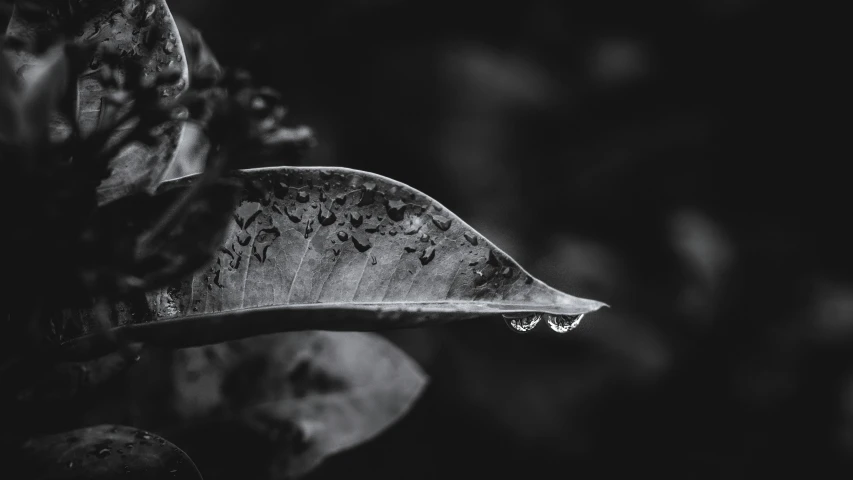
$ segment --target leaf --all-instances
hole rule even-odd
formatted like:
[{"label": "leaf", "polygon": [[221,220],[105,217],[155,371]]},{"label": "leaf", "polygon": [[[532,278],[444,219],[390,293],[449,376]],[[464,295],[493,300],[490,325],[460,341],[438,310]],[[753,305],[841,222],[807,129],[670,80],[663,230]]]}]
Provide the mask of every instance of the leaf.
[{"label": "leaf", "polygon": [[[32,41],[43,36],[56,35],[63,24],[80,21],[81,28],[74,40],[94,43],[105,42],[125,58],[141,61],[148,76],[165,68],[178,70],[181,74],[174,85],[162,87],[162,101],[174,98],[186,88],[188,79],[186,59],[176,25],[164,0],[155,0],[142,4],[133,0],[92,2],[86,5],[78,5],[79,11],[62,18],[57,22],[49,16],[35,18],[25,15],[16,6],[7,28],[7,36]],[[113,173],[99,186],[99,203],[103,204],[127,194],[142,190],[152,192],[159,183],[174,154],[182,129],[180,121],[165,124],[156,144],[150,147],[137,142],[128,145],[110,164]],[[81,132],[86,135],[94,131],[102,115],[102,101],[108,93],[98,80],[101,67],[101,53],[97,53],[88,71],[82,74],[78,80],[77,103],[77,118]],[[19,72],[37,63],[37,59],[29,52],[17,49],[12,56],[12,68]],[[116,132],[113,142],[127,135],[135,125],[129,124]]]},{"label": "leaf", "polygon": [[55,480],[68,479],[112,479],[117,478],[150,479],[168,478],[179,479],[202,479],[192,460],[180,449],[163,438],[143,430],[124,426],[110,425],[100,425],[62,433],[50,435],[29,440],[23,446],[24,462],[19,472],[25,472],[22,478],[19,473],[15,478]]},{"label": "leaf", "polygon": [[[147,303],[126,306],[114,323],[129,340],[174,347],[200,345],[280,331],[309,330],[375,330],[429,325],[444,321],[540,311],[556,315],[580,315],[599,309],[604,303],[575,297],[556,290],[533,278],[506,254],[434,200],[408,186],[382,176],[344,168],[286,167],[246,170],[233,174],[247,184],[218,256],[211,265],[177,285],[148,294]],[[90,313],[71,312],[83,325],[82,331],[65,336],[68,355],[90,355],[99,349]],[[187,186],[195,176],[164,183],[163,191]]]},{"label": "leaf", "polygon": [[[324,458],[367,441],[395,422],[406,413],[425,388],[428,379],[417,364],[392,344],[378,335],[355,332],[291,332],[257,337],[232,342],[176,351],[170,378],[174,386],[172,409],[177,420],[195,426],[174,435],[196,460],[206,478],[259,478],[279,479],[297,477],[317,466]],[[249,473],[228,475],[238,457],[241,465],[251,464],[260,470],[256,477]],[[204,439],[218,437],[215,448]],[[224,431],[241,432],[234,435],[216,434]]]}]

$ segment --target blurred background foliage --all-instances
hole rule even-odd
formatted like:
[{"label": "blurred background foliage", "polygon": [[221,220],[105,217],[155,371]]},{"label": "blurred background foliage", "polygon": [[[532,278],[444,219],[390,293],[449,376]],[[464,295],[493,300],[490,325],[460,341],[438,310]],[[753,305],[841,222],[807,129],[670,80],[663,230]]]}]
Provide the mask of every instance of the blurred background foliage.
[{"label": "blurred background foliage", "polygon": [[853,286],[849,232],[843,232],[846,178],[821,143],[812,143],[797,122],[814,118],[798,112],[821,96],[793,80],[802,73],[820,74],[799,60],[802,50],[790,24],[773,20],[785,7],[757,0],[624,1],[568,2],[553,0],[507,3],[483,1],[339,0],[292,2],[171,0],[171,9],[198,26],[222,65],[247,67],[259,81],[282,91],[292,123],[312,126],[320,142],[307,164],[348,166],[390,176],[429,194],[456,212],[545,282],[576,295],[604,300],[612,307],[591,315],[573,334],[558,336],[544,328],[522,336],[495,322],[471,322],[386,335],[421,364],[433,381],[405,419],[371,442],[330,459],[306,478],[317,480],[364,474],[374,478],[606,478],[646,474],[664,478],[764,478],[801,473],[824,479],[842,472],[853,453]]}]

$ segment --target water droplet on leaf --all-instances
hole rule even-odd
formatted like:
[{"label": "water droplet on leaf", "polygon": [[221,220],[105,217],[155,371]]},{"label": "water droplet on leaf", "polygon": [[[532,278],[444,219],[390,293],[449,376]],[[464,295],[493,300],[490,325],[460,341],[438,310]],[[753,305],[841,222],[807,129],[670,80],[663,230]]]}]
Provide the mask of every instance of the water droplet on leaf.
[{"label": "water droplet on leaf", "polygon": [[343,231],[338,231],[337,234],[338,239],[342,241],[346,241],[348,239],[348,235],[347,233]]},{"label": "water droplet on leaf", "polygon": [[451,219],[438,215],[432,215],[432,221],[440,230],[445,231],[449,229],[451,225],[452,221]]},{"label": "water droplet on leaf", "polygon": [[322,207],[318,213],[318,219],[321,225],[326,226],[332,225],[336,221],[337,217],[336,217],[335,213],[330,210],[326,210]]},{"label": "water droplet on leaf", "polygon": [[299,202],[303,203],[307,203],[309,201],[310,197],[309,193],[306,191],[300,190],[297,194],[296,198]]},{"label": "water droplet on leaf", "polygon": [[552,330],[558,333],[566,333],[576,328],[580,323],[583,317],[583,313],[579,315],[547,315],[547,321]]},{"label": "water droplet on leaf", "polygon": [[427,265],[431,261],[432,261],[435,255],[435,246],[430,246],[425,249],[420,258],[421,265]]},{"label": "water droplet on leaf", "polygon": [[364,252],[372,247],[368,240],[364,238],[359,235],[354,233],[351,236],[352,241],[356,248],[360,252]]},{"label": "water droplet on leaf", "polygon": [[476,246],[478,245],[478,241],[477,236],[466,233],[463,234],[464,237],[471,245]]},{"label": "water droplet on leaf", "polygon": [[542,315],[537,313],[532,315],[520,316],[518,314],[504,315],[505,322],[509,327],[515,331],[523,333],[531,331],[540,322]]}]

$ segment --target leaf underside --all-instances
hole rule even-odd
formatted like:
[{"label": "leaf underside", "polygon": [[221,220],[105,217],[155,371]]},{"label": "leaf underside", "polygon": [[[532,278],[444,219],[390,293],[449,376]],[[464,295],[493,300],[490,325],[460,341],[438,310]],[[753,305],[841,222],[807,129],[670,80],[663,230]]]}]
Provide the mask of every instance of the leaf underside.
[{"label": "leaf underside", "polygon": [[[542,312],[557,315],[580,315],[599,309],[604,303],[575,297],[554,289],[529,275],[514,260],[433,199],[408,186],[379,175],[345,168],[281,167],[239,171],[232,174],[246,183],[240,202],[217,258],[212,264],[177,285],[147,294],[147,299],[120,305],[112,324],[131,340],[172,347],[201,345],[272,332],[302,330],[374,330],[421,326],[452,320],[526,312]],[[67,332],[62,341],[70,355],[91,350],[98,341],[90,311],[66,311],[64,323],[77,325],[75,332]],[[160,189],[186,188],[196,176],[189,176],[164,183]]]},{"label": "leaf underside", "polygon": [[[188,70],[183,48],[176,24],[164,0],[154,0],[141,4],[132,0],[112,1],[101,0],[87,3],[79,15],[83,15],[83,26],[73,40],[107,44],[125,57],[143,62],[146,77],[167,69],[182,72],[175,84],[162,87],[161,95],[163,102],[174,98],[186,89],[188,81]],[[161,126],[163,130],[155,145],[148,146],[135,142],[127,146],[110,163],[111,175],[103,181],[98,190],[99,205],[138,191],[154,191],[173,158],[183,130],[182,122],[170,122]],[[82,135],[90,134],[98,126],[103,114],[103,99],[109,92],[97,80],[101,68],[99,52],[86,72],[78,78],[77,99],[77,119]],[[6,36],[29,40],[52,34],[52,24],[27,18],[16,7],[7,27]],[[26,51],[16,51],[11,57],[13,68],[17,71],[39,61]],[[111,141],[116,142],[130,131],[134,125],[130,123],[116,131]],[[146,37],[155,31],[159,32],[150,49],[145,46]]]}]

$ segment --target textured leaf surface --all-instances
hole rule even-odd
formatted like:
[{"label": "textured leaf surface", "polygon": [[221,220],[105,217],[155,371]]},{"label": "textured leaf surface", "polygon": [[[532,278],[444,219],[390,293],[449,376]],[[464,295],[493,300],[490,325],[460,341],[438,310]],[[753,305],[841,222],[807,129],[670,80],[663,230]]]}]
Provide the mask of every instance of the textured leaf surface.
[{"label": "textured leaf surface", "polygon": [[[115,323],[132,340],[172,346],[194,346],[271,332],[297,330],[372,330],[426,325],[435,322],[511,313],[544,312],[559,315],[582,315],[604,306],[598,301],[578,298],[556,290],[529,275],[515,261],[440,204],[408,186],[379,175],[342,168],[286,167],[247,170],[235,173],[247,183],[219,257],[211,265],[180,284],[149,294],[147,301],[123,306]],[[67,348],[87,350],[97,338],[92,335],[92,321],[85,312],[74,312],[75,322],[84,328],[65,337]],[[191,176],[162,184],[163,189],[182,188],[192,180]]]},{"label": "textured leaf surface", "polygon": [[[163,87],[162,98],[167,100],[180,94],[186,87],[188,78],[186,58],[177,28],[165,0],[154,0],[143,3],[132,0],[115,1],[101,0],[77,5],[76,21],[81,21],[82,27],[74,40],[105,43],[117,50],[122,56],[139,60],[144,64],[145,74],[150,76],[165,69],[179,70],[182,74],[175,84]],[[137,143],[129,144],[110,164],[113,173],[99,187],[99,202],[104,203],[137,190],[153,190],[159,182],[172,159],[182,132],[182,123],[171,122],[160,126],[163,130],[155,145],[147,146]],[[82,134],[94,131],[103,115],[102,100],[108,93],[97,80],[101,67],[98,53],[90,67],[78,80],[77,104],[77,118]],[[43,36],[55,34],[50,20],[29,18],[16,8],[7,28],[7,36],[33,41]],[[12,66],[19,74],[37,63],[37,59],[25,52],[19,51],[12,57]],[[130,123],[117,132],[114,141],[126,134],[134,125]],[[157,35],[149,50],[144,44],[149,35]]]},{"label": "textured leaf surface", "polygon": [[140,479],[198,479],[202,478],[191,459],[181,450],[161,437],[145,431],[125,426],[101,425],[32,439],[24,445],[25,470],[19,471],[17,478],[54,480],[67,479],[113,479],[117,478]]},{"label": "textured leaf surface", "polygon": [[[176,351],[171,378],[174,383],[173,408],[177,417],[186,423],[202,425],[175,437],[193,456],[207,479],[236,478],[240,471],[230,473],[236,458],[246,459],[239,468],[248,471],[247,463],[256,465],[257,477],[246,473],[242,478],[290,479],[309,471],[328,456],[367,441],[398,420],[421,394],[427,381],[419,366],[391,343],[377,335],[357,332],[289,332]],[[217,447],[211,448],[205,439],[214,435],[220,439]],[[235,430],[237,435],[215,434]]]}]

